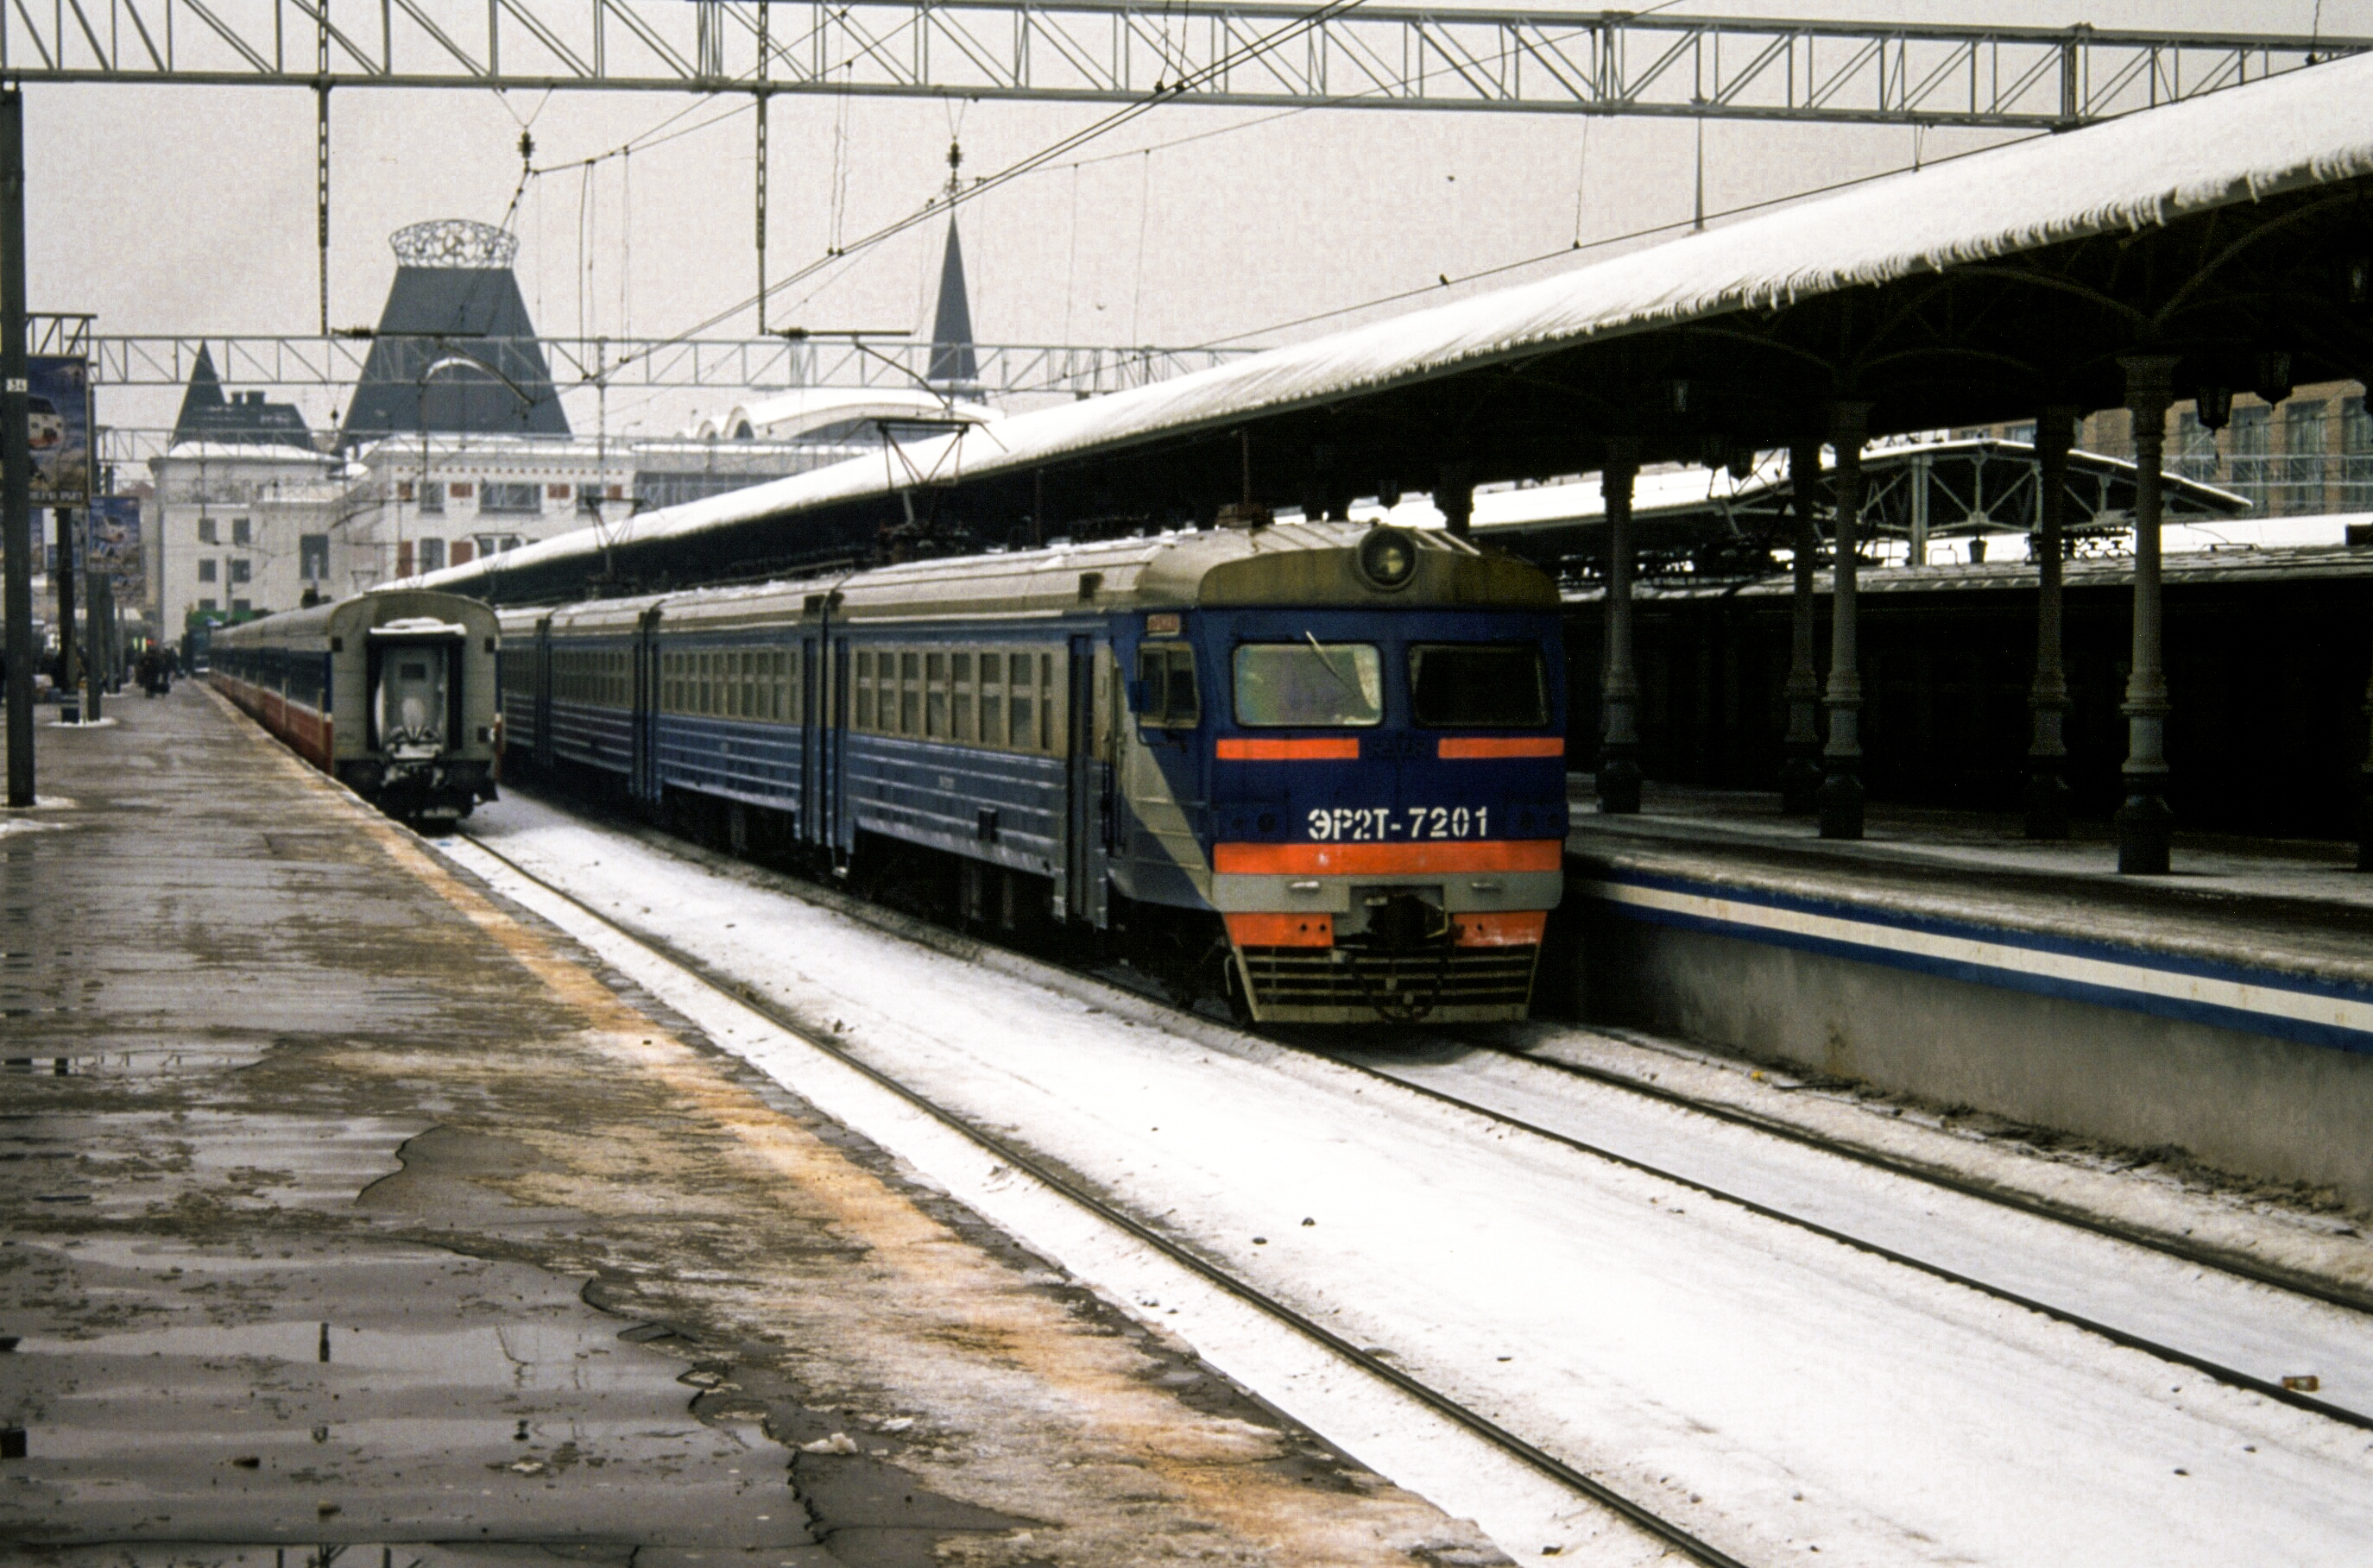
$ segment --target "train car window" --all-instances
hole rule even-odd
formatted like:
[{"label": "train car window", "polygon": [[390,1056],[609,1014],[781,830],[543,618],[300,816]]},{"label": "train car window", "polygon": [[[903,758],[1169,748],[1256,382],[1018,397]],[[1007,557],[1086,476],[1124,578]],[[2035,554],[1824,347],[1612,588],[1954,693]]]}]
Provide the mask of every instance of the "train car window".
[{"label": "train car window", "polygon": [[945,654],[936,652],[926,655],[926,714],[925,733],[931,738],[945,738],[949,733],[949,703],[946,685],[948,679],[948,658]]},{"label": "train car window", "polygon": [[1194,727],[1199,724],[1199,703],[1191,647],[1177,643],[1157,644],[1150,643],[1140,645],[1139,679],[1143,684],[1145,710],[1139,716],[1142,724],[1158,727]]},{"label": "train car window", "polygon": [[1004,726],[1004,658],[999,653],[984,653],[979,656],[979,736],[984,744],[1001,747],[1007,744],[1007,733]]},{"label": "train car window", "polygon": [[920,655],[917,652],[902,652],[899,657],[899,718],[898,734],[915,736],[919,731],[921,696]]},{"label": "train car window", "polygon": [[957,652],[951,656],[953,691],[953,737],[960,742],[972,742],[976,738],[974,724],[974,656],[968,652]]},{"label": "train car window", "polygon": [[1060,756],[1067,748],[1057,742],[1055,718],[1058,700],[1055,656],[1049,653],[1039,655],[1039,697],[1037,725],[1037,750]]},{"label": "train car window", "polygon": [[1010,656],[1010,677],[1008,701],[1010,743],[1014,749],[1029,750],[1034,749],[1036,733],[1035,703],[1032,681],[1031,656],[1025,653]]},{"label": "train car window", "polygon": [[1298,643],[1258,643],[1239,645],[1233,656],[1234,707],[1237,723],[1251,727],[1357,727],[1376,726],[1383,719],[1382,661],[1378,649],[1372,644],[1320,644],[1308,639]]},{"label": "train car window", "polygon": [[1500,645],[1414,645],[1409,650],[1414,723],[1426,727],[1523,728],[1544,726],[1549,721],[1545,668],[1538,649],[1530,644]]},{"label": "train car window", "polygon": [[861,730],[871,730],[874,720],[874,693],[872,688],[874,656],[871,653],[861,651],[856,655],[855,687],[856,714],[853,726]]}]

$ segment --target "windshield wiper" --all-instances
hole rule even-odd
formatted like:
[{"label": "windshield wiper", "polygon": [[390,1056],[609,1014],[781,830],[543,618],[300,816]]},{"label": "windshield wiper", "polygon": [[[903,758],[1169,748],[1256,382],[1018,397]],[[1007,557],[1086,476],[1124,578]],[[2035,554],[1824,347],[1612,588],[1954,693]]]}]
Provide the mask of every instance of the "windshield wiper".
[{"label": "windshield wiper", "polygon": [[1350,679],[1336,669],[1322,645],[1317,641],[1313,633],[1305,629],[1305,636],[1323,667],[1340,685],[1365,707],[1368,700],[1364,692]]}]

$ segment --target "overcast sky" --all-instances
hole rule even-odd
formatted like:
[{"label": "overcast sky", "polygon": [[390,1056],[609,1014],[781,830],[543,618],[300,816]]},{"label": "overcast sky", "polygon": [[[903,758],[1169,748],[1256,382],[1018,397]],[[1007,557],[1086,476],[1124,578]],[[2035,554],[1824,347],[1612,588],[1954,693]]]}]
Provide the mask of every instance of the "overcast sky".
[{"label": "overcast sky", "polygon": [[[1570,247],[1689,218],[1696,132],[1679,122],[1349,110],[1273,114],[1172,105],[961,209],[976,336],[983,342],[1179,344],[1280,342],[1584,262]],[[501,221],[520,183],[521,123],[532,125],[538,164],[569,166],[529,181],[516,215],[520,284],[542,331],[673,333],[753,296],[753,118],[745,100],[636,95],[349,91],[333,99],[332,323],[374,322],[395,265],[385,238],[403,224],[442,215]],[[294,90],[33,87],[27,90],[30,305],[36,310],[94,310],[105,332],[310,332],[316,321],[312,95]],[[770,267],[777,279],[820,255],[836,235],[852,239],[916,209],[944,184],[950,137],[961,135],[969,175],[991,172],[1110,112],[1109,108],[850,99],[777,99],[772,115]],[[1679,12],[2306,32],[2319,19],[2316,0],[2171,0],[1730,5],[1682,0]],[[1708,207],[1714,211],[1911,163],[1912,132],[1713,122],[1703,132]],[[769,308],[774,324],[928,330],[942,230],[936,221],[841,264]],[[610,401],[611,429],[669,431],[731,398],[617,392]],[[103,423],[169,424],[177,395],[102,391]],[[2322,0],[2325,33],[2373,34],[2373,0]],[[584,169],[580,164],[676,118],[677,139]],[[1929,132],[1917,148],[1923,161],[1985,144],[1975,133]],[[1286,323],[1431,285],[1430,295],[1297,326]],[[1552,260],[1449,290],[1435,284],[1545,254]],[[319,423],[340,400],[311,389],[290,395]],[[590,431],[596,416],[590,394],[571,395],[571,420]],[[740,335],[755,323],[747,312],[714,335]]]}]

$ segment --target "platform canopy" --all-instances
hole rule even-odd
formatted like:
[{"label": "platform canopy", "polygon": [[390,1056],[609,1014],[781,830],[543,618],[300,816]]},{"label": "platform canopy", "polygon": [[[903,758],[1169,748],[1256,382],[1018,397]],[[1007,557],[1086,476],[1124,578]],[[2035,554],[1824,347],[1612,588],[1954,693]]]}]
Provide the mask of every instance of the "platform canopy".
[{"label": "platform canopy", "polygon": [[606,557],[616,587],[745,575],[870,553],[887,533],[913,550],[1202,522],[1229,502],[1338,512],[1354,499],[1596,470],[1621,443],[1645,462],[1718,462],[1817,436],[1833,401],[1867,402],[1873,436],[2021,420],[2050,402],[2095,411],[2122,401],[2121,355],[2178,354],[2177,393],[2242,387],[2278,399],[2295,382],[2362,377],[2373,362],[2373,57],[2346,59],[2063,134],[2043,136],[1887,178],[1571,271],[1108,397],[1032,412],[588,533],[546,541],[437,580],[511,599],[583,592]]}]

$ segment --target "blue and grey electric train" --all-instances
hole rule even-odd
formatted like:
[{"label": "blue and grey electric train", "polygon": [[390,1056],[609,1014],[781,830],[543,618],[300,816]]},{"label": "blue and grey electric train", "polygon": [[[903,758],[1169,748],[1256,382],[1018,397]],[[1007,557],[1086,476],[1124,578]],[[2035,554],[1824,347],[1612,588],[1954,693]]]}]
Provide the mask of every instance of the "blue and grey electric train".
[{"label": "blue and grey electric train", "polygon": [[1010,926],[1039,921],[1123,932],[1210,970],[1242,1015],[1265,1022],[1488,1021],[1526,1016],[1549,912],[1559,902],[1566,822],[1563,668],[1557,593],[1543,573],[1442,532],[1318,524],[1236,528],[893,566],[826,580],[503,611],[500,680],[508,769],[590,776],[654,815],[707,814],[733,842],[812,854],[844,869],[886,859],[944,869],[967,918]]}]

